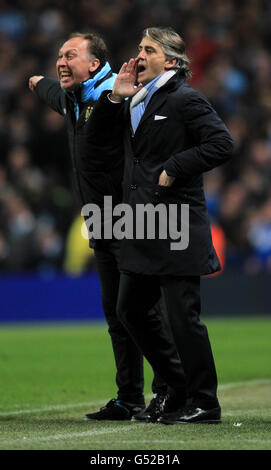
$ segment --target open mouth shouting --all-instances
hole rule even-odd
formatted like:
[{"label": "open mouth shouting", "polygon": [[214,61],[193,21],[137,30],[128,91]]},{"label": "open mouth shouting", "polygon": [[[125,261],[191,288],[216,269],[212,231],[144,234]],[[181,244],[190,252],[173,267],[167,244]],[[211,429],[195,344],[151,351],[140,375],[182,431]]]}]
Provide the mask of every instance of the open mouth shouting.
[{"label": "open mouth shouting", "polygon": [[71,72],[68,70],[58,70],[58,75],[61,85],[68,85],[71,81],[73,77]]},{"label": "open mouth shouting", "polygon": [[142,64],[138,64],[137,69],[137,74],[139,83],[141,80],[141,76],[142,78],[144,77],[144,73],[146,69],[146,67]]}]

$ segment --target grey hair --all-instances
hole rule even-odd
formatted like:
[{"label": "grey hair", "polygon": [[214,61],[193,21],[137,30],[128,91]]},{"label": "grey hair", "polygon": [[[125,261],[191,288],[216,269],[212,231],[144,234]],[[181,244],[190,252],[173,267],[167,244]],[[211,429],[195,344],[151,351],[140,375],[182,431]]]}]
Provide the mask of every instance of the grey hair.
[{"label": "grey hair", "polygon": [[181,70],[187,79],[192,76],[192,72],[189,67],[190,61],[186,53],[185,43],[178,33],[171,28],[166,28],[153,27],[147,28],[143,31],[143,38],[148,37],[159,44],[160,44],[165,54],[166,60],[176,59],[176,63],[172,69]]}]

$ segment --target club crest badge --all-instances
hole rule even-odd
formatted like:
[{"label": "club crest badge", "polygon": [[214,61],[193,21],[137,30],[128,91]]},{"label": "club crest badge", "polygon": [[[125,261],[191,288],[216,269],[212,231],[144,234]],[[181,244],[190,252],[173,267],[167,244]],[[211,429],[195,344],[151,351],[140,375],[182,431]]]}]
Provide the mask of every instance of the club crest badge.
[{"label": "club crest badge", "polygon": [[85,113],[85,122],[88,120],[93,110],[93,106],[88,106]]}]

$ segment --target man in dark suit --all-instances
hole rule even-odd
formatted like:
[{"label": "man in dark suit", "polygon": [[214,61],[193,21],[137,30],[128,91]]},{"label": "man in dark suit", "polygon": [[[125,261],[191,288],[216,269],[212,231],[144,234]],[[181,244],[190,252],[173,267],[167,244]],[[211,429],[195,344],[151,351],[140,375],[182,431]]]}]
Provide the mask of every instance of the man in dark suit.
[{"label": "man in dark suit", "polygon": [[[186,81],[190,74],[189,63],[182,38],[172,28],[147,28],[140,43],[138,56],[123,65],[116,79],[112,93],[104,92],[96,109],[96,117],[102,111],[112,118],[117,116],[124,142],[125,162],[123,190],[124,200],[133,210],[133,237],[123,238],[120,262],[121,276],[118,303],[118,316],[151,364],[170,386],[176,387],[174,372],[164,342],[149,320],[147,313],[163,292],[174,340],[185,370],[185,382],[179,385],[179,406],[170,413],[162,413],[158,421],[165,424],[208,422],[220,422],[221,410],[217,396],[217,377],[213,356],[206,326],[200,320],[201,301],[200,294],[200,276],[214,273],[220,269],[219,261],[213,246],[203,187],[203,173],[225,163],[232,156],[233,142],[226,127],[206,98],[190,87]],[[151,225],[146,230],[142,206]]]}]

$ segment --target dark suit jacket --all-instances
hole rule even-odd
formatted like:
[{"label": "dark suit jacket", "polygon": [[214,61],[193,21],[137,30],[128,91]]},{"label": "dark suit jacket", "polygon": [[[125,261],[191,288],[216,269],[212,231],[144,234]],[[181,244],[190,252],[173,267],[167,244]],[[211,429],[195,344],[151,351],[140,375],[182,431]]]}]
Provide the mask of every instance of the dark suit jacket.
[{"label": "dark suit jacket", "polygon": [[[189,243],[187,249],[173,251],[171,243],[176,241],[171,235],[168,228],[166,239],[158,238],[159,227],[156,222],[155,239],[124,238],[121,245],[121,270],[130,272],[154,275],[204,275],[212,273],[220,269],[219,262],[213,246],[203,187],[203,172],[210,170],[224,163],[231,157],[233,150],[233,142],[226,127],[206,98],[190,87],[178,72],[153,95],[134,135],[131,131],[129,101],[125,101],[122,105],[111,104],[105,93],[101,96],[97,111],[111,109],[112,114],[120,112],[116,109],[122,106],[125,165],[123,186],[124,202],[129,204],[133,209],[134,233],[136,224],[143,221],[143,215],[136,216],[136,210],[139,204],[145,205],[151,203],[157,208],[158,203],[164,203],[168,217],[170,204],[177,204],[177,228],[181,230],[181,204],[189,204]],[[163,187],[158,185],[159,176],[163,169],[171,176],[176,178],[171,187]],[[167,228],[170,221],[167,217]]]}]

